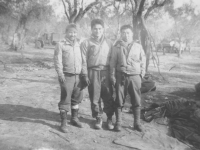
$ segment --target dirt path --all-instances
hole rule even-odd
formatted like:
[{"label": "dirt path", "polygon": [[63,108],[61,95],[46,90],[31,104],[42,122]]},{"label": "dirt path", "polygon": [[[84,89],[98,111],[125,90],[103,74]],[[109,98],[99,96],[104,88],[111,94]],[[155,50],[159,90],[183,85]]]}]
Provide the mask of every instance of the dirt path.
[{"label": "dirt path", "polygon": [[[91,117],[90,104],[87,95],[87,91],[85,91],[85,97],[80,107],[80,119],[83,124],[84,128],[80,129],[72,126],[68,123],[69,131],[67,134],[61,133],[59,130],[60,118],[58,113],[57,104],[59,100],[60,89],[57,80],[57,76],[53,66],[53,49],[36,50],[30,46],[22,53],[6,51],[4,46],[0,50],[0,59],[6,63],[6,68],[2,65],[0,65],[0,144],[0,150],[71,150],[122,150],[134,149],[134,141],[148,139],[152,141],[155,139],[154,143],[159,141],[158,138],[167,133],[167,128],[154,123],[143,123],[145,127],[146,133],[144,135],[132,130],[133,119],[132,114],[126,113],[124,110],[123,117],[123,131],[119,133],[106,130],[104,123],[103,129],[98,131],[93,129],[93,118]],[[161,101],[180,98],[184,98],[198,100],[194,93],[194,84],[199,82],[200,76],[200,51],[195,51],[192,55],[184,54],[181,59],[177,58],[175,54],[170,54],[166,56],[160,56],[162,75],[165,77],[166,81],[161,78],[151,63],[150,68],[150,72],[154,75],[157,85],[157,91],[143,95],[143,103],[146,100]],[[181,149],[190,149],[185,145],[180,143],[173,139]],[[168,145],[163,145],[163,149],[170,149]],[[155,133],[154,137],[152,137],[152,133]],[[164,141],[160,141],[161,146]],[[126,107],[130,106],[127,102]],[[126,146],[121,146],[125,143]],[[104,122],[106,121],[104,115]]]}]

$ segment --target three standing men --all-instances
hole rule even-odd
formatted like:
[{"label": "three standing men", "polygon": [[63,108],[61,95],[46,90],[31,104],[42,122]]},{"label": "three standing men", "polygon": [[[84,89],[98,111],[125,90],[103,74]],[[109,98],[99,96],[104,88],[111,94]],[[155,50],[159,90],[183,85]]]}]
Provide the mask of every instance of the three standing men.
[{"label": "three standing men", "polygon": [[[61,91],[61,99],[58,105],[59,107],[61,119],[61,131],[67,132],[66,122],[67,124],[67,112],[71,109],[72,114],[71,121],[72,124],[78,127],[82,127],[82,126],[78,119],[78,105],[81,101],[83,97],[82,88],[88,86],[89,95],[91,103],[92,117],[96,118],[95,129],[102,129],[102,117],[101,98],[103,101],[104,106],[103,110],[107,116],[107,129],[114,129],[120,132],[122,120],[121,117],[121,112],[127,92],[131,95],[131,102],[134,108],[134,128],[139,131],[143,131],[140,122],[140,97],[141,77],[143,77],[145,73],[145,55],[141,46],[133,41],[133,30],[131,26],[127,25],[121,27],[121,39],[116,42],[114,49],[111,42],[104,37],[104,22],[100,19],[94,19],[91,23],[92,34],[90,38],[84,41],[80,46],[76,39],[77,33],[77,27],[73,24],[68,25],[66,32],[66,40],[59,43],[55,51],[54,57],[55,67],[58,74]],[[115,128],[112,124],[112,117],[115,111],[116,119]],[[112,85],[116,87],[116,98],[114,101]]]}]

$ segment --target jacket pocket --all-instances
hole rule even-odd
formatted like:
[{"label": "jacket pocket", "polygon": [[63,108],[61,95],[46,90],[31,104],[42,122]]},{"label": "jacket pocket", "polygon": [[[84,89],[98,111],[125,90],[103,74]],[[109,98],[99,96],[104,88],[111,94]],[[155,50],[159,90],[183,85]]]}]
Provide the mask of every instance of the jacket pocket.
[{"label": "jacket pocket", "polygon": [[139,63],[140,61],[139,56],[136,54],[132,54],[130,57],[131,62],[134,63],[134,62]]},{"label": "jacket pocket", "polygon": [[98,49],[95,45],[91,45],[90,47],[89,54],[89,58],[91,56],[96,57],[94,56],[98,55],[99,51],[99,47]]},{"label": "jacket pocket", "polygon": [[64,59],[68,59],[70,55],[70,52],[65,50],[63,52],[63,57]]}]

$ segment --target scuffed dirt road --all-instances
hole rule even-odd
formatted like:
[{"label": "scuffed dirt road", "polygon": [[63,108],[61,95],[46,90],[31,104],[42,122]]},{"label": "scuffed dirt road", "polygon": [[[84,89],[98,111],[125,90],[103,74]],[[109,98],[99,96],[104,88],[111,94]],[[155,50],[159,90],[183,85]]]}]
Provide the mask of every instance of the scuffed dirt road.
[{"label": "scuffed dirt road", "polygon": [[[0,60],[6,63],[6,66],[0,65],[0,146],[0,150],[123,150],[127,150],[136,148],[137,144],[136,141],[151,141],[149,146],[158,145],[164,150],[172,149],[189,150],[190,148],[174,139],[167,136],[167,127],[159,125],[155,122],[149,123],[143,123],[146,131],[144,135],[132,130],[133,119],[132,114],[126,112],[124,108],[123,119],[123,131],[119,133],[106,130],[105,123],[102,130],[93,130],[93,123],[94,119],[91,117],[90,104],[88,97],[87,91],[85,91],[85,97],[80,107],[80,119],[83,124],[84,128],[76,128],[68,123],[69,132],[65,134],[60,132],[59,129],[60,119],[57,104],[59,100],[60,92],[59,86],[57,80],[57,76],[53,64],[53,49],[47,49],[37,50],[30,46],[22,52],[15,52],[7,51],[5,47],[0,48]],[[167,56],[160,56],[162,74],[166,79],[166,81],[161,78],[151,63],[150,68],[150,72],[154,75],[157,85],[157,91],[149,93],[143,95],[143,104],[149,103],[151,101],[157,101],[161,102],[167,100],[171,100],[181,98],[187,98],[195,100],[199,100],[195,97],[193,85],[198,82],[197,80],[200,76],[200,64],[199,60],[200,56],[200,51],[195,51],[193,55],[183,54],[183,58],[179,59],[175,54],[170,54]],[[169,138],[171,142],[171,147],[170,144],[158,139],[165,139]],[[178,65],[170,71],[167,71],[174,65]],[[127,102],[126,107],[130,106]],[[70,120],[70,113],[68,117]],[[106,118],[104,117],[104,122]]]}]

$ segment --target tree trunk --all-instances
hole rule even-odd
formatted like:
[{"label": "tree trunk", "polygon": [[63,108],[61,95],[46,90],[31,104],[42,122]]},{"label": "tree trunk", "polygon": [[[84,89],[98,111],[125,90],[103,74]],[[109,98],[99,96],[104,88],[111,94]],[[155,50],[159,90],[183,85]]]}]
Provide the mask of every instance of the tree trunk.
[{"label": "tree trunk", "polygon": [[139,41],[140,41],[140,35],[139,37],[140,31],[139,25],[140,23],[139,18],[136,14],[135,17],[133,14],[132,25],[133,23],[133,28],[134,32],[133,30],[134,34],[134,40]]},{"label": "tree trunk", "polygon": [[142,46],[146,56],[146,71],[147,73],[150,59],[150,44],[151,44],[149,40],[149,36],[147,30],[143,19],[142,16],[137,14],[135,17],[133,14],[133,23],[132,21],[134,30],[133,33],[134,31],[134,40],[139,42]]},{"label": "tree trunk", "polygon": [[18,30],[18,31],[14,33],[13,38],[12,45],[11,43],[11,48],[16,51],[21,50],[23,49],[25,36],[25,30],[23,29],[22,29]]},{"label": "tree trunk", "polygon": [[26,20],[28,20],[24,17],[21,17],[20,21],[19,22],[17,27],[13,36],[13,40],[11,45],[11,49],[16,50],[14,51],[22,50],[24,48],[25,34],[25,30]]}]

